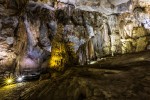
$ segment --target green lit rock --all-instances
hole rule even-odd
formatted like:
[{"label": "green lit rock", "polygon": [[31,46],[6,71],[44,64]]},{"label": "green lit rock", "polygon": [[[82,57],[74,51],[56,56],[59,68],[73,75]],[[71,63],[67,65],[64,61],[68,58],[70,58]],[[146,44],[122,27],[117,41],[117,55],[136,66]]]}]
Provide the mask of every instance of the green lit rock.
[{"label": "green lit rock", "polygon": [[136,52],[144,51],[146,49],[148,42],[146,37],[142,37],[138,39],[137,38],[137,43]]},{"label": "green lit rock", "polygon": [[111,52],[110,46],[107,46],[103,48],[104,53],[105,55],[109,55]]},{"label": "green lit rock", "polygon": [[111,37],[111,49],[112,55],[113,57],[114,53],[120,53],[121,49],[120,43],[121,45],[120,38],[119,34],[113,34],[109,37]]},{"label": "green lit rock", "polygon": [[147,34],[145,28],[143,27],[135,27],[133,30],[133,38],[136,38],[144,36]]},{"label": "green lit rock", "polygon": [[133,40],[131,39],[121,39],[122,45],[121,49],[122,47],[122,54],[129,53],[133,52],[134,48],[133,50]]}]

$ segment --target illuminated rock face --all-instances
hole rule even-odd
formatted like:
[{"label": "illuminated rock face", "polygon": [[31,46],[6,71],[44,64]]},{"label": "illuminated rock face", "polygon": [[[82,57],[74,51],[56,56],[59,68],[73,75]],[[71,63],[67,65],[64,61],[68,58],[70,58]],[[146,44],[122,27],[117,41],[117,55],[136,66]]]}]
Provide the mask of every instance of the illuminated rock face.
[{"label": "illuminated rock face", "polygon": [[59,29],[56,34],[56,36],[55,36],[53,41],[52,42],[53,47],[52,48],[51,56],[49,60],[49,64],[50,68],[60,71],[62,71],[64,69],[65,65],[68,61],[68,54],[65,52],[67,52],[63,38],[61,32],[62,32],[64,27],[62,26],[64,25],[58,25],[58,29]]},{"label": "illuminated rock face", "polygon": [[[25,67],[28,66],[33,67],[37,67],[46,61],[54,51],[52,42],[54,38],[52,37],[62,35],[62,39],[65,41],[64,45],[70,44],[68,47],[72,49],[74,56],[75,54],[80,64],[84,64],[101,57],[110,55],[114,56],[117,54],[123,54],[143,51],[145,50],[149,50],[150,40],[150,9],[148,0],[100,0],[60,0],[57,2],[54,0],[34,0],[29,2],[26,7],[26,11],[17,12],[15,3],[11,0],[7,2],[1,0],[0,3],[0,52],[0,65],[5,66],[4,62],[7,62],[8,58],[10,63],[9,66],[11,66],[13,61],[15,62],[14,66],[21,66]],[[61,32],[59,32],[58,24],[62,24],[62,28]],[[69,55],[69,51],[65,51],[67,55],[71,56],[72,54]],[[23,1],[21,4],[23,5]],[[27,59],[27,61],[23,59]],[[63,62],[67,62],[67,60]],[[20,64],[20,62],[24,64]],[[57,38],[54,39],[57,40]],[[46,65],[49,66],[49,64]]]},{"label": "illuminated rock face", "polygon": [[64,69],[65,65],[66,64],[68,60],[68,56],[66,52],[66,49],[64,43],[60,42],[56,41],[58,42],[55,41],[53,44],[53,46],[50,60],[49,64],[50,68],[60,71]]}]

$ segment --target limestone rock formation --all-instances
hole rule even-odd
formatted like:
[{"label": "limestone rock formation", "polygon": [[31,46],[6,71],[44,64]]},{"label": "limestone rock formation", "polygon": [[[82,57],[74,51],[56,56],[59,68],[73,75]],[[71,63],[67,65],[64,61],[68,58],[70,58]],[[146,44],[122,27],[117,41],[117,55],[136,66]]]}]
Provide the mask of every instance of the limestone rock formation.
[{"label": "limestone rock formation", "polygon": [[[69,48],[73,49],[73,53],[68,53],[72,58],[74,54],[78,60],[79,64],[87,64],[91,61],[106,56],[110,55],[114,56],[118,54],[132,53],[147,50],[149,50],[150,42],[149,43],[150,33],[150,10],[149,6],[150,4],[148,0],[93,0],[32,0],[28,0],[22,1],[14,0],[16,1],[10,0],[11,1],[0,0],[0,52],[0,65],[5,67],[5,61],[6,63],[9,57],[10,65],[14,64],[13,67],[16,71],[18,66],[29,67],[39,67],[49,59],[53,51],[53,46],[52,42],[56,35],[60,35],[65,42]],[[59,31],[58,24],[62,24],[63,27],[61,32],[57,32]]]}]

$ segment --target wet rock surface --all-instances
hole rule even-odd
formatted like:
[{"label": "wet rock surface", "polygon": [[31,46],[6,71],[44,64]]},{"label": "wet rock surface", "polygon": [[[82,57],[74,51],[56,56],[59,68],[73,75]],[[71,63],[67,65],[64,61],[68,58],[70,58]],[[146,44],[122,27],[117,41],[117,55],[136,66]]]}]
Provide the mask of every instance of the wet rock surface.
[{"label": "wet rock surface", "polygon": [[147,52],[143,52],[143,53],[130,54],[122,55],[124,56],[119,55],[116,57],[110,57],[103,59],[100,61],[92,65],[82,66],[78,66],[67,69],[63,74],[56,73],[56,74],[52,76],[54,77],[48,78],[49,75],[44,75],[49,79],[39,80],[40,81],[27,82],[19,83],[7,86],[4,86],[0,88],[0,99],[3,100],[50,100],[48,99],[55,100],[111,100],[117,100],[115,99],[124,100],[126,99],[131,100],[149,100],[150,96],[150,74],[149,76],[150,70],[150,66],[149,68],[150,61],[149,56],[150,56]]}]

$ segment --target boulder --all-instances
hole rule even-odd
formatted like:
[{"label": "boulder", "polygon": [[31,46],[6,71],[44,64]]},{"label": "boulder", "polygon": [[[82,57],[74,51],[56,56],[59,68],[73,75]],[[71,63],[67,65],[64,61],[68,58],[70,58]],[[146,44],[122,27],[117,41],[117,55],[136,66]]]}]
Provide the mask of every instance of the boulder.
[{"label": "boulder", "polygon": [[133,28],[133,38],[136,38],[145,36],[147,34],[145,28],[143,27],[137,27]]},{"label": "boulder", "polygon": [[147,37],[142,37],[138,39],[137,38],[137,43],[136,52],[138,52],[146,50],[147,44],[148,44]]}]

